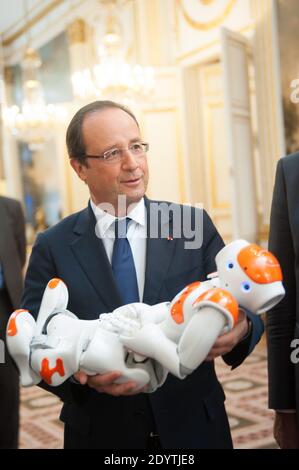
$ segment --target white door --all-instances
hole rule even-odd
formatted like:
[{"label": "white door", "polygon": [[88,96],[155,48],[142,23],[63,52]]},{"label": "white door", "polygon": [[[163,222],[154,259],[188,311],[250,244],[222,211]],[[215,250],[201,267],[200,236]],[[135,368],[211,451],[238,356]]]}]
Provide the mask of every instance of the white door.
[{"label": "white door", "polygon": [[224,86],[224,121],[226,134],[227,152],[230,179],[232,208],[233,238],[243,238],[249,241],[256,241],[258,232],[257,211],[256,188],[254,171],[253,140],[251,122],[248,62],[248,43],[245,37],[222,27],[221,31],[222,59]]}]

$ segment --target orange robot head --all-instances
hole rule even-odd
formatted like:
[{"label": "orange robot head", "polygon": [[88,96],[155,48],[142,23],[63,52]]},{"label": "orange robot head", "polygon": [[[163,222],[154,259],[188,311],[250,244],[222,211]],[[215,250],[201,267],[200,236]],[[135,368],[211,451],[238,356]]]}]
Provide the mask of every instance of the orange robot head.
[{"label": "orange robot head", "polygon": [[255,313],[261,313],[267,311],[280,301],[283,297],[285,292],[282,283],[282,272],[278,260],[268,251],[263,249],[257,245],[249,243],[243,240],[238,240],[229,244],[220,251],[216,257],[216,262],[219,279],[219,285],[223,288],[228,290],[235,297],[239,304]]}]

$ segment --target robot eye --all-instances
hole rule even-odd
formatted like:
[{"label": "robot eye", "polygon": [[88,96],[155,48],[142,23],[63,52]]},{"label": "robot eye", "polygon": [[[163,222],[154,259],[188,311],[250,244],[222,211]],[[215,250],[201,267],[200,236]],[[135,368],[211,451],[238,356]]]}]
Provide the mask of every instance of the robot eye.
[{"label": "robot eye", "polygon": [[250,282],[246,281],[241,284],[241,289],[245,292],[249,292],[251,290],[251,286]]},{"label": "robot eye", "polygon": [[232,261],[228,261],[226,264],[226,268],[229,270],[233,269],[234,267],[234,263]]}]

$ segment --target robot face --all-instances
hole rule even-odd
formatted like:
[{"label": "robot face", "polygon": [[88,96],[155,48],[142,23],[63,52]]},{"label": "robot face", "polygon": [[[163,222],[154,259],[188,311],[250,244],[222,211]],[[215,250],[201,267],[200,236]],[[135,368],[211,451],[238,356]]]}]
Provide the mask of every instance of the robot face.
[{"label": "robot face", "polygon": [[[226,266],[225,267],[228,274],[223,278],[229,283],[225,285],[228,287],[229,285],[230,276],[234,276],[234,274],[239,267],[237,263],[235,263],[231,260],[230,260],[226,262]],[[244,292],[244,293],[248,293],[252,290],[253,286],[253,284],[250,280],[250,279],[243,280],[243,276],[240,280],[239,286],[240,290]],[[246,269],[247,271],[247,267],[243,268],[243,269],[245,276],[247,276]]]},{"label": "robot face", "polygon": [[282,272],[278,261],[271,253],[254,244],[250,244],[243,240],[238,240],[228,245],[221,250],[216,257],[216,261],[221,287],[230,291],[235,297],[240,305],[256,313],[262,313],[270,308],[280,301],[284,294],[284,290],[282,284]]}]

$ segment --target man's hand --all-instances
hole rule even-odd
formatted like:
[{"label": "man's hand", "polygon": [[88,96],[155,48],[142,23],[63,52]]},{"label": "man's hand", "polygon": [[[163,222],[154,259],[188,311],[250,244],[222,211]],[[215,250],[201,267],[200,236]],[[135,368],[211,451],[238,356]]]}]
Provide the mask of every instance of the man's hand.
[{"label": "man's hand", "polygon": [[281,449],[299,449],[299,429],[296,412],[290,413],[276,412],[274,424],[274,437],[276,441]]},{"label": "man's hand", "polygon": [[126,383],[120,384],[114,383],[121,375],[121,373],[117,371],[113,371],[105,374],[98,374],[93,376],[89,376],[85,373],[79,370],[74,376],[77,381],[82,385],[86,384],[100,393],[106,393],[113,396],[128,396],[137,394],[142,392],[146,390],[147,386],[137,390],[137,384],[131,381]]},{"label": "man's hand", "polygon": [[224,355],[230,352],[242,339],[246,335],[248,331],[249,325],[248,320],[245,313],[241,310],[239,310],[238,320],[237,322],[231,331],[220,336],[217,339],[209,353],[205,361],[213,361],[216,357]]}]

